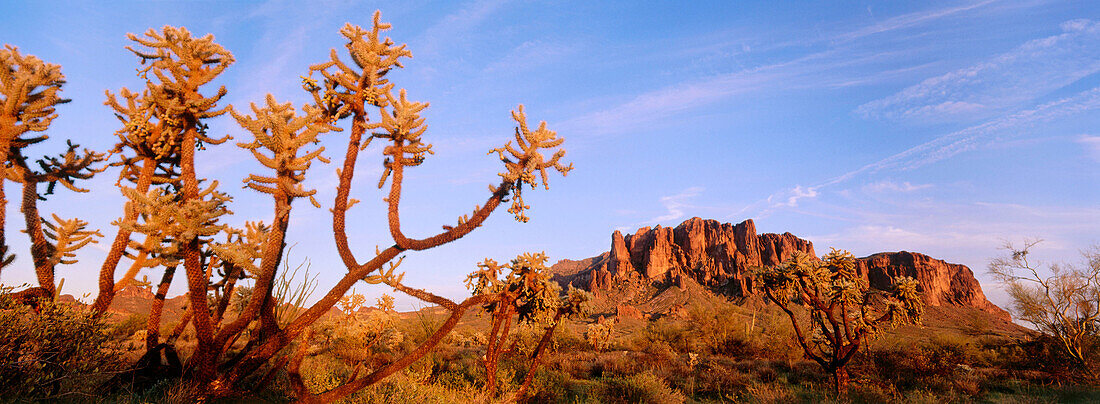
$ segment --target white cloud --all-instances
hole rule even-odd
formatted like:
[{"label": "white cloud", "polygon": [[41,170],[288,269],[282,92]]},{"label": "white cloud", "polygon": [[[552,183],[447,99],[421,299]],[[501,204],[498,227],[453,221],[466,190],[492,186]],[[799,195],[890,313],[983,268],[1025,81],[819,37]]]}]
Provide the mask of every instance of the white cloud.
[{"label": "white cloud", "polygon": [[898,183],[886,180],[876,182],[864,185],[862,189],[866,192],[874,193],[893,192],[901,192],[906,193],[931,188],[932,184],[923,184],[915,185],[908,182]]},{"label": "white cloud", "polygon": [[1082,112],[1100,108],[1100,86],[1077,94],[998,118],[938,137],[932,140],[833,178],[817,186],[820,187],[840,183],[860,175],[869,174],[886,170],[906,170],[918,168],[982,146],[991,138],[1005,139],[1011,136],[1018,136],[1033,125],[1075,115]]},{"label": "white cloud", "polygon": [[876,24],[857,30],[845,33],[837,36],[835,40],[842,41],[848,41],[879,33],[912,27],[938,19],[980,7],[994,2],[996,0],[987,0],[957,7],[916,12],[893,17]]},{"label": "white cloud", "polygon": [[809,187],[803,188],[802,186],[798,185],[790,191],[790,195],[786,198],[787,202],[783,205],[790,207],[796,207],[799,199],[808,198],[813,198],[819,196],[816,187]]},{"label": "white cloud", "polygon": [[676,220],[684,217],[684,209],[691,207],[686,201],[699,195],[704,189],[701,187],[691,187],[678,194],[661,197],[660,202],[666,209],[667,213],[647,221],[647,223],[658,222],[664,222]]},{"label": "white cloud", "polygon": [[562,131],[601,134],[628,132],[643,128],[681,112],[703,106],[730,96],[756,90],[777,82],[780,76],[770,67],[716,76],[699,81],[682,83],[662,89],[643,93],[624,103],[568,120],[560,125]]},{"label": "white cloud", "polygon": [[1087,20],[1075,20],[1062,24],[1063,33],[1029,41],[1008,52],[976,65],[927,79],[890,96],[863,104],[856,109],[856,113],[866,117],[906,120],[972,120],[994,113],[1020,107],[1052,91],[1063,87],[1100,70],[1100,23]]},{"label": "white cloud", "polygon": [[1100,136],[1084,135],[1084,134],[1077,137],[1077,143],[1081,144],[1087,154],[1100,163]]},{"label": "white cloud", "polygon": [[[563,130],[595,134],[625,133],[652,127],[655,123],[666,122],[675,115],[735,96],[763,90],[779,90],[795,88],[832,88],[866,84],[924,68],[928,64],[867,74],[852,75],[857,66],[869,66],[893,59],[908,51],[878,52],[869,55],[856,53],[847,47],[828,46],[827,50],[804,55],[790,60],[682,82],[664,88],[643,92],[626,101],[567,120],[560,125]],[[875,26],[852,31],[835,37],[809,41],[796,41],[779,47],[798,45],[800,47],[832,41],[855,39],[875,33],[913,26],[975,8],[988,3],[987,1],[965,6],[911,14],[891,19]],[[975,103],[957,101],[929,108],[962,113],[983,107]],[[742,49],[747,52],[749,47],[743,44]],[[709,45],[704,49],[714,48]]]}]

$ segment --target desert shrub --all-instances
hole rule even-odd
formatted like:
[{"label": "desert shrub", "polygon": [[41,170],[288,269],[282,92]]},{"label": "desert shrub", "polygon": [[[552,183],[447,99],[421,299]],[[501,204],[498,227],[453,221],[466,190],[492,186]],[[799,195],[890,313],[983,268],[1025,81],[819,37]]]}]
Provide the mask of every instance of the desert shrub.
[{"label": "desert shrub", "polygon": [[[640,354],[625,352],[610,352],[600,354],[594,361],[591,370],[590,377],[608,377],[634,374],[647,369],[653,368],[652,364],[641,361],[642,358],[651,357],[644,354]],[[668,366],[677,364],[675,360],[667,361],[658,360],[657,364]]]},{"label": "desert shrub", "polygon": [[455,346],[462,347],[477,347],[484,346],[487,340],[486,336],[483,332],[477,331],[470,332],[455,332],[448,335],[447,342]]},{"label": "desert shrub", "polygon": [[735,368],[729,360],[715,358],[699,365],[694,387],[695,395],[722,397],[726,394],[743,389],[751,383],[751,376]]},{"label": "desert shrub", "polygon": [[688,313],[692,332],[706,351],[716,354],[739,357],[756,357],[759,350],[757,346],[749,341],[745,326],[738,321],[729,321],[737,315],[731,306],[719,305],[712,307],[708,307],[698,304],[691,307]]},{"label": "desert shrub", "polygon": [[643,347],[654,345],[658,348],[663,345],[678,353],[692,352],[696,350],[696,339],[692,332],[690,327],[684,322],[666,318],[662,318],[648,324],[643,335],[644,338]]},{"label": "desert shrub", "polygon": [[1029,250],[1042,240],[1028,240],[1020,249],[1006,242],[1004,249],[1009,253],[989,263],[989,273],[1000,279],[1013,299],[1013,313],[1016,319],[1030,323],[1043,334],[1057,340],[1066,357],[1076,366],[1076,370],[1091,379],[1098,376],[1095,371],[1098,346],[1100,342],[1100,244],[1083,253],[1084,265],[1051,265],[1046,269],[1028,259]]},{"label": "desert shrub", "polygon": [[878,374],[898,389],[909,391],[927,388],[935,391],[972,396],[979,394],[982,389],[981,379],[974,369],[974,364],[984,359],[976,341],[961,336],[951,335],[938,335],[915,346],[903,344],[890,347],[871,350],[864,356],[857,359],[855,365],[867,374]]},{"label": "desert shrub", "polygon": [[62,304],[44,303],[40,305],[38,313],[32,312],[30,308],[0,299],[0,397],[15,399],[37,400],[56,399],[61,396],[90,394],[95,385],[102,382],[106,373],[121,366],[116,352],[104,350],[111,338],[111,328],[85,308]]},{"label": "desert shrub", "polygon": [[584,338],[571,327],[564,327],[554,335],[554,346],[558,352],[576,352],[587,348],[587,343]]},{"label": "desert shrub", "polygon": [[323,392],[343,384],[349,374],[348,368],[338,359],[328,356],[317,356],[319,357],[309,358],[303,361],[300,371],[305,385],[311,393],[316,393]]},{"label": "desert shrub", "polygon": [[794,401],[794,396],[791,391],[787,386],[776,383],[754,383],[735,396],[735,402],[766,403],[784,403]]},{"label": "desert shrub", "polygon": [[405,340],[406,335],[395,327],[393,314],[380,311],[373,311],[365,314],[355,314],[343,316],[324,322],[319,328],[320,333],[325,339],[325,347],[337,357],[344,360],[348,364],[362,362],[378,353],[388,353],[397,350]]},{"label": "desert shrub", "polygon": [[612,323],[594,323],[587,325],[585,333],[585,338],[591,347],[599,351],[605,350],[611,346],[614,329]]},{"label": "desert shrub", "polygon": [[538,371],[531,389],[531,394],[528,398],[529,402],[536,403],[565,403],[569,402],[570,392],[568,388],[571,380],[570,375],[564,372],[547,370],[545,368]]},{"label": "desert shrub", "polygon": [[670,388],[665,380],[648,371],[636,375],[606,379],[601,393],[600,402],[607,403],[681,403],[685,401],[685,397],[680,393]]},{"label": "desert shrub", "polygon": [[116,339],[123,338],[127,338],[133,335],[137,331],[146,329],[147,316],[137,313],[133,313],[118,323],[111,327],[110,332],[111,337]]}]

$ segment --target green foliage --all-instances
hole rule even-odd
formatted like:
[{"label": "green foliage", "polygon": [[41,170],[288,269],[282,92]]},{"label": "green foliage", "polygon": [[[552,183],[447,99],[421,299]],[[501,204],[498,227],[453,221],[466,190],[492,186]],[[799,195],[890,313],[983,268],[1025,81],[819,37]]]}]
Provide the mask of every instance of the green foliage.
[{"label": "green foliage", "polygon": [[56,400],[65,396],[79,396],[93,394],[97,384],[110,376],[109,372],[121,367],[120,359],[110,348],[112,329],[87,309],[62,304],[44,303],[39,306],[37,314],[28,307],[11,301],[4,297],[0,297],[0,397],[25,400]]},{"label": "green foliage", "polygon": [[[501,265],[489,258],[477,265],[480,269],[467,276],[466,287],[472,289],[474,295],[492,294],[497,295],[508,295],[508,299],[492,299],[485,307],[488,312],[493,313],[501,309],[502,302],[513,306],[520,322],[529,323],[547,323],[561,309],[566,317],[579,317],[586,314],[591,295],[584,291],[570,286],[567,292],[562,296],[560,286],[550,278],[545,264],[548,258],[545,253],[525,253],[518,256],[508,264]],[[498,278],[505,270],[511,271],[502,279]]]},{"label": "green foliage", "polygon": [[[291,269],[289,262],[289,250],[287,250],[287,256],[283,261],[284,267],[276,281],[272,297],[275,302],[275,317],[280,326],[284,326],[290,322],[305,305],[305,303],[317,286],[316,274],[310,277],[310,262],[307,258],[298,265]],[[304,269],[301,279],[297,279],[297,274]]]},{"label": "green foliage", "polygon": [[[919,324],[923,309],[923,304],[918,294],[918,281],[908,277],[896,278],[893,290],[881,291],[870,289],[855,268],[855,258],[848,252],[834,249],[819,261],[798,251],[790,259],[776,267],[759,269],[756,273],[758,287],[763,290],[769,300],[779,306],[788,316],[795,331],[796,337],[806,356],[820,364],[826,371],[834,374],[834,383],[838,393],[846,392],[848,381],[847,364],[855,355],[864,341],[876,336],[884,324],[893,327],[904,324]],[[798,304],[808,313],[809,320],[804,326],[793,310]],[[875,314],[876,305],[883,308],[884,314]]]},{"label": "green foliage", "polygon": [[1029,261],[1029,250],[1041,241],[1027,241],[1021,249],[1009,244],[1004,245],[1009,255],[992,260],[988,270],[1006,285],[1013,300],[1013,311],[1018,319],[1032,324],[1041,332],[1051,336],[1059,342],[1061,348],[1078,369],[1091,377],[1098,376],[1092,368],[1095,362],[1096,351],[1100,346],[1100,244],[1084,252],[1084,263],[1080,265],[1051,265],[1044,271],[1040,264]]},{"label": "green foliage", "polygon": [[113,339],[127,339],[137,331],[146,329],[147,316],[135,313],[128,316],[124,319],[110,328],[110,334]]}]

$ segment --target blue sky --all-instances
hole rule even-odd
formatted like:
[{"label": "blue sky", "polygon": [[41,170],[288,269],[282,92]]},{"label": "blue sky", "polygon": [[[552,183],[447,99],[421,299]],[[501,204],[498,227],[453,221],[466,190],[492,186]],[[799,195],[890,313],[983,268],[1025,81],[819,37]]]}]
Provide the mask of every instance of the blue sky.
[{"label": "blue sky", "polygon": [[[68,82],[62,94],[74,101],[60,107],[49,146],[35,146],[38,153],[54,153],[67,137],[100,151],[110,148],[117,122],[103,103],[105,90],[142,87],[125,33],[181,24],[196,34],[210,33],[238,59],[217,82],[228,87],[227,102],[242,108],[271,92],[281,101],[306,102],[297,77],[344,43],[338,32],[345,22],[367,26],[376,7],[394,27],[388,36],[409,46],[415,57],[390,78],[414,100],[429,101],[427,139],[437,153],[407,175],[402,213],[407,235],[430,235],[483,201],[501,166],[487,151],[511,138],[510,109],[523,102],[531,120],[544,120],[563,137],[575,171],[528,195],[532,222],[520,225],[501,209],[480,229],[452,245],[407,255],[405,283],[458,297],[467,293],[460,282],[484,256],[504,260],[524,251],[546,251],[552,259],[589,257],[608,249],[610,232],[654,225],[673,226],[693,215],[732,223],[753,217],[760,232],[790,232],[813,241],[820,253],[835,245],[862,256],[881,251],[913,250],[972,267],[995,303],[1005,305],[1005,296],[982,273],[1005,240],[1046,239],[1034,253],[1048,261],[1079,261],[1078,251],[1100,240],[1100,6],[1085,1],[853,1],[824,4],[757,2],[579,2],[494,0],[466,2],[199,2],[83,3],[7,2],[0,6],[0,41],[62,66]],[[318,166],[306,176],[326,209],[299,202],[291,225],[292,263],[308,257],[324,291],[342,274],[330,232],[335,165]],[[243,176],[261,170],[245,151],[227,143],[198,156],[200,175],[218,179],[233,196],[231,225],[271,217],[271,201],[240,187]],[[349,214],[349,236],[362,255],[389,244],[381,193],[374,186],[381,171],[380,151],[373,147],[362,159],[352,196],[362,200]],[[93,193],[74,195],[65,191],[42,204],[43,211],[88,220],[111,238],[122,201],[111,170],[92,181]],[[58,269],[67,293],[92,293],[106,241],[83,252],[80,263]],[[19,255],[15,269],[4,271],[5,285],[34,281],[16,206],[10,205],[8,235]],[[245,140],[246,133],[225,116],[210,122],[211,131]],[[333,158],[345,136],[337,133],[325,141]],[[372,297],[388,290],[363,284],[356,289]]]}]

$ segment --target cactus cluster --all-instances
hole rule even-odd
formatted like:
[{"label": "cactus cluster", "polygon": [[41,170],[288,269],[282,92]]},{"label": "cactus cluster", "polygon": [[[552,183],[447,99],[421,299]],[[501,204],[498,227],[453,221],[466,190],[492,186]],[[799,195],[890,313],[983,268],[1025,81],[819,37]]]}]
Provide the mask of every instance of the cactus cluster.
[{"label": "cactus cluster", "polygon": [[[562,163],[562,140],[542,122],[532,131],[522,105],[511,114],[516,123],[515,140],[494,151],[506,165],[499,184],[491,187],[488,199],[440,233],[422,238],[406,237],[400,226],[400,200],[405,168],[419,166],[433,153],[422,114],[429,103],[414,101],[386,77],[413,53],[381,33],[390,28],[376,11],[369,30],[349,23],[339,31],[347,40],[347,64],[334,49],[327,61],[310,66],[300,82],[313,101],[297,109],[268,95],[262,105],[252,104],[249,113],[221,103],[228,91],[222,85],[210,92],[211,83],[235,61],[233,54],[215,42],[212,35],[194,36],[186,28],[167,26],[127,37],[136,44],[126,48],[139,59],[138,77],[145,81],[141,90],[106,91],[106,103],[120,123],[114,147],[105,155],[70,144],[63,155],[40,158],[32,170],[24,148],[42,141],[62,99],[58,94],[64,81],[60,68],[7,46],[0,50],[0,230],[4,228],[5,181],[23,184],[22,207],[40,285],[34,296],[55,296],[54,267],[75,262],[78,250],[102,235],[79,219],[43,219],[36,204],[54,192],[56,183],[73,192],[87,191],[78,184],[111,167],[119,170],[116,185],[127,200],[99,274],[99,292],[91,309],[100,314],[107,312],[116,291],[129,285],[151,285],[149,272],[161,271],[145,334],[147,354],[160,355],[188,325],[194,328],[197,344],[185,367],[204,393],[213,397],[255,381],[262,369],[287,368],[291,382],[303,402],[328,402],[344,397],[397,372],[435,348],[468,309],[497,306],[520,315],[520,321],[548,325],[539,353],[560,317],[582,314],[588,296],[574,289],[565,294],[545,276],[545,254],[522,255],[506,266],[512,273],[500,280],[495,272],[483,280],[494,286],[460,302],[402,284],[404,274],[396,271],[406,252],[430,249],[457,240],[477,228],[504,202],[513,202],[509,210],[520,222],[529,220],[521,191],[525,185],[549,187],[548,168],[566,175],[573,167]],[[296,371],[309,346],[306,340],[294,354],[284,348],[313,334],[310,327],[359,281],[384,285],[450,311],[448,319],[417,348],[376,369],[328,391],[313,394],[303,387]],[[305,198],[318,208],[317,191],[302,184],[317,160],[328,164],[320,139],[349,128],[332,211],[334,241],[346,271],[336,285],[308,307],[287,309],[280,301],[301,305],[315,284],[307,277],[304,289],[290,290],[286,286],[295,275],[283,261],[287,253],[286,238],[295,199]],[[228,112],[249,138],[236,145],[249,152],[267,173],[251,173],[243,179],[244,187],[271,197],[274,210],[271,219],[248,221],[241,230],[224,225],[231,197],[218,189],[218,181],[196,176],[196,154],[232,138],[211,136],[207,122]],[[384,199],[393,245],[374,249],[372,258],[360,261],[347,234],[347,210],[359,200],[350,197],[356,162],[376,138],[384,144],[379,150],[383,171],[377,186],[390,189]],[[189,308],[167,339],[160,336],[160,313],[177,268],[185,270]],[[0,270],[14,259],[0,231]],[[129,270],[116,277],[122,259],[129,259]],[[245,277],[255,280],[250,289],[236,286]],[[381,307],[392,310],[393,299],[378,301]],[[226,316],[231,301],[238,305]],[[47,183],[44,193],[36,185]]]}]

